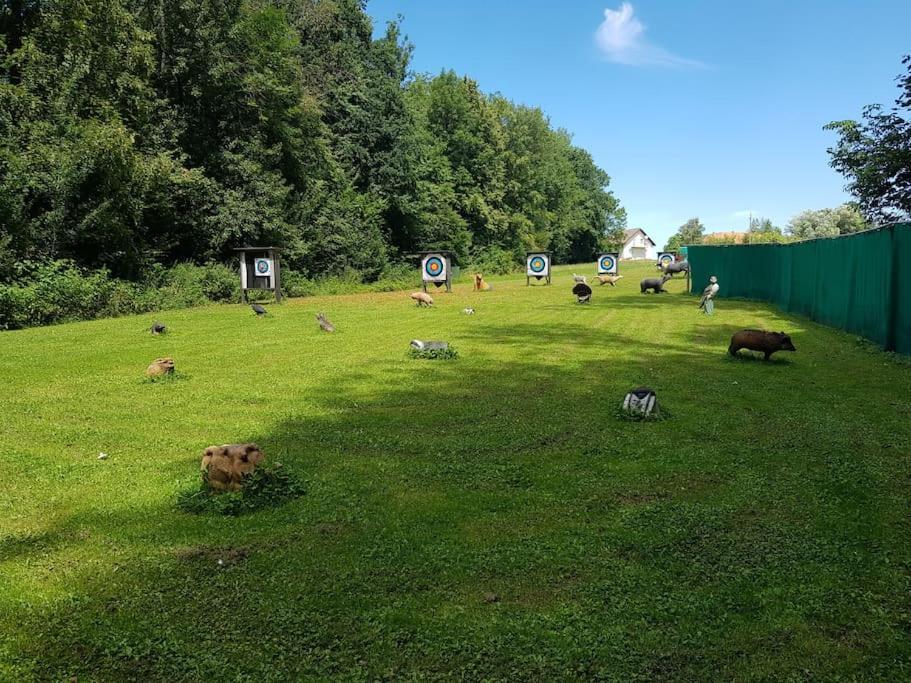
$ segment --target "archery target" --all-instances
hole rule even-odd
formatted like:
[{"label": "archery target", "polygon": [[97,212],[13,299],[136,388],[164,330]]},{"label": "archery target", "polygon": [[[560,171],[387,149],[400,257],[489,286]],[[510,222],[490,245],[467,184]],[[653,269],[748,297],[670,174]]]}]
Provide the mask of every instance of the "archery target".
[{"label": "archery target", "polygon": [[423,258],[422,265],[422,271],[423,281],[428,282],[445,282],[447,279],[447,261],[445,257],[440,254],[428,254]]},{"label": "archery target", "polygon": [[663,268],[675,262],[676,259],[674,253],[663,252],[658,255],[658,261],[657,265],[661,266]]},{"label": "archery target", "polygon": [[608,254],[604,254],[599,257],[598,264],[598,274],[602,275],[605,274],[616,274],[618,269],[619,255],[615,253],[610,253]]},{"label": "archery target", "polygon": [[550,257],[548,254],[540,253],[538,254],[529,254],[527,258],[527,275],[538,278],[544,277],[550,274]]},{"label": "archery target", "polygon": [[254,275],[258,277],[269,277],[272,273],[272,260],[268,258],[254,258]]}]

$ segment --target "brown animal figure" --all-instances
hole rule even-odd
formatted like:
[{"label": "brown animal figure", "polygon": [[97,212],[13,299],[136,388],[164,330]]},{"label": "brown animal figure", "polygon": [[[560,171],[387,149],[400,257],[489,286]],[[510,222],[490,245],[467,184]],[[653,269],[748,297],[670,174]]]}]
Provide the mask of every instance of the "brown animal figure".
[{"label": "brown animal figure", "polygon": [[624,276],[621,275],[597,275],[596,278],[601,286],[608,284],[613,287],[614,287],[619,280]]},{"label": "brown animal figure", "polygon": [[491,285],[484,281],[482,273],[474,273],[474,291],[488,291],[492,289]]},{"label": "brown animal figure", "polygon": [[410,295],[411,299],[416,301],[419,307],[424,306],[433,306],[433,298],[428,294],[424,292],[415,292]]},{"label": "brown animal figure", "polygon": [[218,491],[236,491],[241,489],[244,477],[253,473],[257,465],[264,459],[264,455],[256,444],[227,444],[219,446],[210,446],[204,450],[201,464],[204,480],[209,487]]},{"label": "brown animal figure", "polygon": [[148,367],[146,371],[146,376],[151,378],[160,377],[174,372],[175,368],[174,361],[169,357],[155,359]]},{"label": "brown animal figure", "polygon": [[749,329],[736,332],[731,339],[728,351],[734,357],[740,349],[745,349],[762,352],[767,361],[773,353],[780,351],[796,351],[789,335],[782,332],[771,332]]},{"label": "brown animal figure", "polygon": [[323,313],[317,313],[316,318],[320,327],[323,331],[331,333],[335,331],[334,325],[327,319]]}]

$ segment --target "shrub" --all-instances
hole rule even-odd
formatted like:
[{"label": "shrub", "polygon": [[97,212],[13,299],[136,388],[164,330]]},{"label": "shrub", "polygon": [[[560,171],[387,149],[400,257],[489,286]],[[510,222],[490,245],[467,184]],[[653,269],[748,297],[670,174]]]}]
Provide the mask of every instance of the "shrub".
[{"label": "shrub", "polygon": [[[0,329],[11,329],[73,321],[142,313],[165,309],[184,308],[214,302],[240,302],[240,281],[233,268],[216,262],[203,265],[180,264],[167,268],[157,264],[150,266],[140,283],[113,278],[107,270],[87,271],[66,260],[47,262],[19,261],[10,266],[13,281],[7,284],[0,283]],[[365,282],[360,272],[350,269],[336,275],[311,278],[289,269],[282,269],[283,292],[290,297],[326,295],[372,291],[392,291],[417,286],[418,275],[414,266],[387,267],[376,282]],[[264,298],[268,293],[260,297],[253,293],[251,299]]]},{"label": "shrub", "polygon": [[471,260],[467,270],[470,272],[480,272],[485,274],[498,275],[502,275],[514,272],[520,267],[520,262],[514,252],[507,251],[499,247],[491,246],[478,251]]}]

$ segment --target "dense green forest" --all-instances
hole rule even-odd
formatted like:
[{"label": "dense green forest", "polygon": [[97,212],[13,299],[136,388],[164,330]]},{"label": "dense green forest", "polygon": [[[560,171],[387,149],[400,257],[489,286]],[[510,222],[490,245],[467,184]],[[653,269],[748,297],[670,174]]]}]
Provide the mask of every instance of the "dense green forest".
[{"label": "dense green forest", "polygon": [[[184,262],[228,261],[233,247],[260,242],[282,246],[284,263],[305,277],[355,271],[368,282],[421,248],[448,248],[462,261],[517,262],[526,248],[550,248],[561,261],[590,259],[625,226],[625,213],[608,189],[609,177],[565,131],[553,129],[544,112],[480,90],[472,79],[447,71],[433,77],[410,72],[411,46],[395,22],[379,38],[361,0],[4,0],[0,28],[0,258],[11,264],[68,259],[82,268],[105,269],[118,278],[141,280],[153,269]],[[3,267],[0,278],[12,279],[23,268]]]}]

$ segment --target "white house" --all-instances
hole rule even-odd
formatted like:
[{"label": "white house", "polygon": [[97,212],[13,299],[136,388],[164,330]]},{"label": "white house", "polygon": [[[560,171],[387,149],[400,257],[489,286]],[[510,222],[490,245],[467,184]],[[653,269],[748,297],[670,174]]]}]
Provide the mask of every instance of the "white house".
[{"label": "white house", "polygon": [[655,242],[641,229],[630,229],[625,231],[624,241],[621,252],[621,259],[650,260],[657,260],[658,250]]}]

